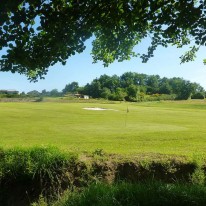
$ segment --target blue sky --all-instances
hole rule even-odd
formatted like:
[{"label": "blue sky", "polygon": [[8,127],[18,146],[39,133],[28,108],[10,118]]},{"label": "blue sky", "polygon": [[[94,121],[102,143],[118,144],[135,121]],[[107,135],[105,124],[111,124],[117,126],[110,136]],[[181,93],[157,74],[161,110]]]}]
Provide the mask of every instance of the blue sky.
[{"label": "blue sky", "polygon": [[[197,55],[195,61],[183,64],[180,64],[180,60],[179,58],[187,49],[178,49],[175,47],[171,47],[165,48],[159,47],[154,54],[154,58],[150,59],[148,63],[141,63],[141,60],[138,58],[133,58],[129,61],[120,62],[116,62],[112,64],[108,67],[104,68],[101,62],[96,64],[92,64],[92,58],[90,54],[91,50],[91,39],[86,42],[87,49],[81,54],[77,54],[69,59],[68,60],[66,65],[57,64],[50,68],[48,74],[46,75],[44,80],[40,80],[36,83],[32,83],[23,75],[16,74],[12,74],[8,72],[0,72],[0,89],[13,89],[26,92],[33,90],[43,91],[41,90],[45,89],[48,91],[53,89],[57,89],[60,91],[64,88],[66,84],[76,81],[82,86],[90,82],[95,78],[100,76],[104,74],[111,75],[117,74],[118,76],[126,72],[130,71],[139,73],[152,74],[157,74],[161,77],[180,77],[190,81],[200,83],[206,90],[206,66],[203,65],[203,60],[206,56],[205,47],[201,48]],[[135,51],[143,53],[142,52],[146,51],[148,44],[146,40],[140,45],[135,47]]]}]

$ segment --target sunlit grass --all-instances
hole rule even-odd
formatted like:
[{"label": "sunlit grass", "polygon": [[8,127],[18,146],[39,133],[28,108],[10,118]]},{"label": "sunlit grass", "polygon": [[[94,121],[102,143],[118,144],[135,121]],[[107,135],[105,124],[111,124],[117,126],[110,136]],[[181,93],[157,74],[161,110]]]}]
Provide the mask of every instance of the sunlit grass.
[{"label": "sunlit grass", "polygon": [[[206,154],[206,103],[203,101],[183,101],[179,102],[159,102],[137,103],[120,103],[112,104],[90,103],[59,103],[49,102],[33,103],[0,103],[0,146],[7,147],[22,146],[24,147],[48,145],[53,145],[66,150],[71,150],[79,152],[88,151],[93,151],[98,148],[100,148],[109,153],[129,154],[148,153],[155,153],[185,155],[190,156],[196,153],[202,154]],[[106,111],[96,111],[84,110],[83,107],[99,107],[113,109]],[[127,106],[130,111],[127,113]]]}]

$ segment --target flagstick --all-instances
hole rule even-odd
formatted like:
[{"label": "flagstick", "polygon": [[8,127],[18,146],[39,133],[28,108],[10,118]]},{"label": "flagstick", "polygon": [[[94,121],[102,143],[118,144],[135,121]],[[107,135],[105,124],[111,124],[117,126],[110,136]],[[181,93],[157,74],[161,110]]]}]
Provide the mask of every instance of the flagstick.
[{"label": "flagstick", "polygon": [[127,118],[129,110],[127,105],[127,107],[125,119],[125,128],[127,125]]}]

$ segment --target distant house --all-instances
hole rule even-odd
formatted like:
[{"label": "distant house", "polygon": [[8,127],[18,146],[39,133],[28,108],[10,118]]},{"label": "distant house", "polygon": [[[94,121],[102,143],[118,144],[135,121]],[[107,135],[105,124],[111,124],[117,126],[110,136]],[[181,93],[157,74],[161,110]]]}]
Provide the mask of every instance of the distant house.
[{"label": "distant house", "polygon": [[10,94],[14,95],[15,94],[19,94],[19,91],[15,90],[0,90],[0,94]]},{"label": "distant house", "polygon": [[89,99],[89,96],[87,95],[83,95],[84,97],[84,99]]},{"label": "distant house", "polygon": [[84,99],[89,99],[89,96],[88,95],[78,94],[79,93],[73,95],[77,98]]}]

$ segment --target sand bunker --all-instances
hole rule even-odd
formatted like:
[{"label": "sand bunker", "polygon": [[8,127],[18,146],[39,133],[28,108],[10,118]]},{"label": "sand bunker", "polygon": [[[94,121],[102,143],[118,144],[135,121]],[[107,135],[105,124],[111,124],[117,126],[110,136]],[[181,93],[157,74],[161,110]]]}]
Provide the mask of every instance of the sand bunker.
[{"label": "sand bunker", "polygon": [[106,110],[119,111],[117,110],[105,108],[91,107],[87,107],[89,108],[82,108],[86,110],[91,110],[102,111]]}]

